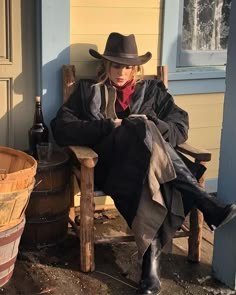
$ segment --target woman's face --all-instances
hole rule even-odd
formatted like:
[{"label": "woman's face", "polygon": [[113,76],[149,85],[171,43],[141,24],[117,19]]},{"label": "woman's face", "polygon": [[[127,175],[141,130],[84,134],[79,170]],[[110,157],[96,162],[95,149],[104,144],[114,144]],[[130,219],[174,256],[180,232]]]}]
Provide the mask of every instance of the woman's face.
[{"label": "woman's face", "polygon": [[111,63],[111,65],[109,73],[109,77],[112,82],[119,86],[122,86],[127,82],[133,79],[133,74],[134,66],[124,65],[119,64],[115,63]]}]

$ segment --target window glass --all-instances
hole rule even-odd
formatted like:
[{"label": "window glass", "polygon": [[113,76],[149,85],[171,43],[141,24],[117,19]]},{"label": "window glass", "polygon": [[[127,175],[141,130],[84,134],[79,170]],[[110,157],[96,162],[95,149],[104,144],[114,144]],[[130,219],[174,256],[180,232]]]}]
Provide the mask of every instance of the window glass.
[{"label": "window glass", "polygon": [[[231,4],[231,0],[184,0],[183,9],[182,30],[180,44],[180,56],[179,65],[218,65],[225,63],[227,45],[229,30],[229,20]],[[193,55],[198,53],[198,57]]]}]

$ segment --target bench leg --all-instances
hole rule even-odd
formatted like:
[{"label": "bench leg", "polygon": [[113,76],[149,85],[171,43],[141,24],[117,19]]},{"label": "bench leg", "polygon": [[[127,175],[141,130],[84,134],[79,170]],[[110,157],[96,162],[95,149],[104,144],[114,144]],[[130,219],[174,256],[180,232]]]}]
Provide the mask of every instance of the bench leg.
[{"label": "bench leg", "polygon": [[74,196],[75,195],[74,188],[74,177],[73,173],[70,177],[70,203],[69,216],[72,221],[76,220],[75,219],[75,211]]},{"label": "bench leg", "polygon": [[191,262],[200,262],[201,256],[202,233],[203,231],[203,214],[197,209],[195,208],[191,210],[190,215],[190,235],[188,241],[188,260]]},{"label": "bench leg", "polygon": [[85,167],[86,166],[81,166],[81,179],[80,184],[81,188],[80,211],[80,255],[81,269],[83,272],[87,272],[94,271],[95,267],[94,256],[94,169]]},{"label": "bench leg", "polygon": [[[202,242],[203,228],[203,224],[204,220],[203,215],[198,209],[194,208],[193,208],[190,213],[190,234],[188,242],[189,246],[188,256],[188,260],[192,262],[200,262],[201,258],[201,248]],[[199,185],[203,188],[205,187],[205,178],[204,173],[203,175],[199,181]],[[206,162],[199,162],[203,165],[206,166]]]}]

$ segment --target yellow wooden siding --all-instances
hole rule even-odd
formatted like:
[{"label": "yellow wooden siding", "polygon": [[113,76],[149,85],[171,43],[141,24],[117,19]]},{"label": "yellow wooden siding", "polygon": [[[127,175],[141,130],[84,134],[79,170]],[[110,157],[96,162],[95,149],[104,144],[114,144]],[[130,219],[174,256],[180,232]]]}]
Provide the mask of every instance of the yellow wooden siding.
[{"label": "yellow wooden siding", "polygon": [[93,48],[103,54],[108,35],[112,32],[119,32],[126,35],[133,33],[135,35],[140,56],[148,51],[152,51],[153,58],[144,66],[145,74],[152,74],[156,73],[156,66],[160,64],[160,51],[162,24],[162,7],[163,0],[155,1],[151,0],[145,1],[119,1],[119,3],[115,1],[87,1],[71,0],[71,14],[70,23],[71,29],[70,36],[71,50],[70,48],[71,61],[76,67],[78,78],[83,77],[89,77],[93,76],[97,65],[97,60],[90,56],[88,52],[89,48]]},{"label": "yellow wooden siding", "polygon": [[130,8],[114,7],[116,8],[108,7],[75,7],[71,12],[71,18],[74,20],[71,24],[71,31],[75,34],[101,34],[101,32],[104,34],[108,34],[113,31],[119,31],[125,34],[129,34],[131,32],[135,34],[151,34],[155,35],[157,32],[157,27],[159,23],[160,19],[160,15],[157,8]]},{"label": "yellow wooden siding", "polygon": [[160,1],[154,0],[144,0],[146,1],[140,0],[126,0],[114,1],[100,0],[102,1],[94,0],[71,0],[71,7],[119,7],[124,7],[128,8],[137,7],[144,8],[142,7],[156,8],[160,8],[163,4],[163,0],[158,0]]},{"label": "yellow wooden siding", "polygon": [[219,153],[221,133],[223,112],[224,93],[213,93],[211,94],[203,94],[185,95],[175,96],[174,98],[176,103],[182,108],[186,110],[189,114],[190,127],[189,134],[189,141],[193,146],[202,148],[207,149],[212,152],[212,159],[210,163],[208,163],[208,167],[206,175],[207,179],[214,178],[218,177],[219,159]]},{"label": "yellow wooden siding", "polygon": [[[89,48],[93,48],[103,54],[106,41],[110,32],[115,31],[124,34],[134,33],[136,38],[140,55],[150,51],[152,52],[153,58],[144,66],[145,74],[156,74],[156,68],[160,63],[162,31],[163,0],[131,0],[111,1],[105,0],[101,1],[93,0],[71,0],[71,13],[70,24],[71,26],[70,39],[71,46],[70,51],[70,62],[75,65],[78,77],[93,77],[97,64],[97,60],[90,56],[88,52]],[[189,140],[193,145],[208,149],[212,152],[212,160],[208,166],[207,178],[214,178],[218,176],[219,156],[220,139],[222,122],[223,93],[218,94],[183,95],[175,97],[176,102],[179,106],[188,111],[190,119],[190,123]]]}]

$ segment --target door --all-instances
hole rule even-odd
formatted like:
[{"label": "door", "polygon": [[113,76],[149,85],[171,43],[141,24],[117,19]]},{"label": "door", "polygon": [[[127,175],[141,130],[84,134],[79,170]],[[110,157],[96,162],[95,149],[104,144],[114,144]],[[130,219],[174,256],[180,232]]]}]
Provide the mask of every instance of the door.
[{"label": "door", "polygon": [[35,11],[33,1],[29,0],[0,0],[0,89],[0,145],[12,147],[19,149],[28,149],[28,138],[27,133],[32,122],[34,103],[35,88],[34,77],[35,51],[34,30],[35,26],[34,21],[34,17]]}]

